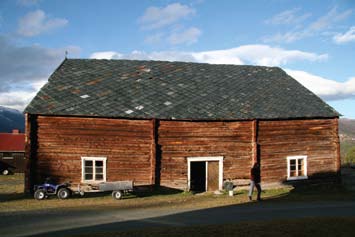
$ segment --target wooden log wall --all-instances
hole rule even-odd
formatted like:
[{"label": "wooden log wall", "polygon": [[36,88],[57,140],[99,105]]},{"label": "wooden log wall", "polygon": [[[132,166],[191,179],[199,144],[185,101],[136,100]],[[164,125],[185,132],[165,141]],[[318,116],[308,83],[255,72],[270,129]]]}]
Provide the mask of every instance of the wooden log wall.
[{"label": "wooden log wall", "polygon": [[237,122],[192,122],[170,121],[160,121],[158,141],[161,149],[161,185],[181,189],[187,188],[187,157],[216,156],[224,156],[224,179],[248,178],[252,159],[252,135],[253,121]]},{"label": "wooden log wall", "polygon": [[295,120],[273,121],[259,121],[258,138],[258,142],[260,146],[261,174],[263,182],[283,181],[287,179],[287,156],[291,156],[306,155],[308,162],[308,175],[310,179],[318,177],[329,177],[335,174],[338,170],[337,164],[339,159],[338,148],[339,143],[337,129],[337,119],[314,119],[312,120]]},{"label": "wooden log wall", "polygon": [[[224,157],[223,179],[249,179],[250,168],[254,160],[261,160],[262,182],[286,181],[287,175],[287,156],[304,155],[308,156],[308,174],[311,178],[319,176],[333,174],[339,171],[339,141],[337,131],[337,119],[289,120],[273,121],[202,122],[138,120],[68,117],[36,116],[26,116],[26,157],[28,161],[26,175],[26,189],[29,190],[30,184],[41,182],[44,177],[51,176],[60,182],[71,181],[78,184],[81,180],[81,157],[107,157],[107,181],[124,180],[130,180],[134,179],[137,185],[150,185],[155,183],[172,188],[185,189],[187,185],[187,157],[201,157],[220,156]],[[30,183],[28,178],[33,176],[34,181]]]},{"label": "wooden log wall", "polygon": [[154,173],[151,168],[152,160],[151,148],[153,143],[152,125],[152,121],[94,118],[59,117],[38,116],[38,128],[37,133],[38,137],[37,162],[37,176],[42,178],[49,175],[60,182],[71,181],[78,184],[81,180],[81,157],[107,157],[106,167],[107,175],[107,181],[128,180],[134,179],[136,185],[151,185]]}]

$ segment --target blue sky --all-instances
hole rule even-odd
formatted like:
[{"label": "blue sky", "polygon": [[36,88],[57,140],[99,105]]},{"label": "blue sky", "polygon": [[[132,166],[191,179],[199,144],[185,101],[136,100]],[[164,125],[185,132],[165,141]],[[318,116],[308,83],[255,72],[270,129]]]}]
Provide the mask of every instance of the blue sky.
[{"label": "blue sky", "polygon": [[278,66],[322,98],[346,117],[355,119],[355,1],[350,0],[296,1],[279,0],[221,1],[196,0],[192,1],[150,1],[138,0],[134,1],[104,0],[100,1],[30,0],[0,0],[0,105],[22,110],[64,58],[66,50],[69,58],[147,59],[156,60],[191,61],[197,62]]}]

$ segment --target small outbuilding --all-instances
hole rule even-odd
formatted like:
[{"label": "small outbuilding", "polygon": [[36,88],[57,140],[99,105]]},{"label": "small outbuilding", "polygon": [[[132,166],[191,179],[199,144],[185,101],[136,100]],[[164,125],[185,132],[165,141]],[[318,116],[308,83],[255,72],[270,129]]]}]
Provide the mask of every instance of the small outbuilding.
[{"label": "small outbuilding", "polygon": [[0,170],[3,174],[7,174],[10,172],[23,173],[25,168],[25,134],[20,132],[18,129],[13,129],[12,133],[0,133]]},{"label": "small outbuilding", "polygon": [[223,181],[227,179],[236,182],[249,178],[250,167],[258,160],[261,165],[262,183],[333,180],[339,177],[340,163],[338,129],[339,113],[279,68],[271,67],[236,65],[217,65],[198,63],[154,61],[75,59],[65,59],[50,77],[48,82],[26,108],[26,149],[28,162],[26,173],[26,191],[49,175],[59,182],[88,183],[123,180],[134,180],[135,185],[159,185],[177,189],[206,191],[222,189]]}]

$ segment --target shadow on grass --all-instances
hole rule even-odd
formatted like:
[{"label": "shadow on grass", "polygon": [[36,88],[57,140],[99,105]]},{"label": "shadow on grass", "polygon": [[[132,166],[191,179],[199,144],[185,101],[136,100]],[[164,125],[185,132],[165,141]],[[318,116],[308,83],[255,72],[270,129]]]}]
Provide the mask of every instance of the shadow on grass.
[{"label": "shadow on grass", "polygon": [[[245,223],[239,227],[247,229],[242,236],[252,236],[256,233],[266,236],[283,236],[282,234],[290,235],[294,236],[299,235],[304,236],[307,227],[313,235],[318,228],[323,228],[321,232],[315,233],[324,233],[328,236],[337,235],[345,236],[350,233],[348,228],[342,224],[334,227],[328,224],[333,224],[343,218],[347,224],[355,225],[355,202],[350,197],[354,197],[354,193],[346,191],[345,195],[348,199],[344,202],[339,202],[339,196],[336,192],[341,191],[344,195],[344,189],[339,185],[332,187],[328,185],[311,185],[311,186],[293,189],[288,193],[265,197],[261,202],[254,201],[231,205],[180,212],[169,214],[166,212],[159,213],[159,210],[149,210],[145,209],[135,210],[140,213],[133,215],[133,220],[122,221],[122,219],[117,220],[113,219],[107,219],[106,223],[100,224],[95,223],[90,226],[74,228],[65,230],[52,232],[35,236],[46,236],[50,235],[57,236],[97,236],[216,236],[220,235],[225,236],[235,236],[232,231],[227,235],[225,231],[232,225],[239,223]],[[265,228],[267,224],[262,224],[263,228],[254,233],[256,227],[252,225],[258,221],[262,223],[266,221],[272,221],[277,227],[275,232],[272,228]],[[309,226],[309,220],[303,221],[304,218],[309,218],[312,217],[316,227],[312,226],[309,228],[304,225]],[[320,197],[319,192],[329,190],[332,194],[325,195]],[[146,212],[153,212],[156,217],[144,218],[142,217],[147,216]],[[114,211],[106,213],[109,217],[113,213],[119,213],[119,210]],[[241,195],[248,195],[245,191],[237,193],[237,197]],[[303,195],[306,197],[301,202],[298,198]],[[289,220],[283,228],[280,223],[286,222]],[[290,233],[288,229],[290,225],[293,229]],[[333,199],[333,201],[329,201],[326,197]],[[293,227],[294,223],[299,223]],[[267,195],[268,191],[263,194]]]},{"label": "shadow on grass", "polygon": [[[181,212],[181,210],[190,210],[196,208],[193,204],[189,208],[183,207],[179,210],[179,203],[170,202],[169,195],[185,195],[182,191],[163,187],[157,188],[143,188],[134,194],[124,197],[128,199],[136,198],[137,200],[130,209],[132,212],[123,207],[115,205],[109,208],[100,208],[93,210],[84,208],[72,210],[68,212],[40,212],[27,215],[33,215],[27,224],[35,224],[36,220],[45,219],[53,224],[56,228],[65,230],[46,233],[38,236],[88,236],[177,236],[181,235],[190,236],[205,236],[194,231],[202,229],[207,225],[213,225],[218,226],[200,233],[208,233],[212,236],[224,235],[226,226],[242,222],[248,222],[293,219],[315,216],[324,218],[344,216],[353,218],[355,214],[354,192],[349,191],[338,183],[328,184],[303,184],[295,182],[293,189],[282,192],[275,190],[267,190],[262,194],[263,202],[247,202],[247,191],[237,191],[235,197],[221,197],[226,200],[240,199],[242,203],[217,207]],[[65,220],[70,220],[71,217],[92,218],[97,216],[101,223],[93,219],[91,222],[79,222],[77,227],[67,227],[60,223]],[[88,193],[83,199],[106,197],[110,193]],[[167,199],[163,201],[151,202],[145,202],[145,200],[155,200],[145,197],[152,197],[166,195]],[[204,196],[211,197],[213,202],[214,194],[203,194],[201,199],[186,199],[192,202],[204,201]],[[16,223],[16,216],[9,215],[6,223]],[[11,199],[32,198],[31,196],[21,196],[5,196]],[[175,205],[175,211],[169,211],[170,205]],[[127,212],[132,220],[127,220],[126,212]],[[81,199],[78,194],[72,199]],[[156,231],[146,231],[156,227]],[[166,211],[161,211],[158,207],[162,207]],[[145,216],[156,216],[145,218]]]}]

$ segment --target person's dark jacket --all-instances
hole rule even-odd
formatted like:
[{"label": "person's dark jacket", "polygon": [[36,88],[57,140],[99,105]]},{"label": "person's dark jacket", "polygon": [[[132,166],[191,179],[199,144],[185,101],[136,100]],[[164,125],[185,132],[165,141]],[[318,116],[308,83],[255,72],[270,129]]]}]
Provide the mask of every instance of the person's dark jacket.
[{"label": "person's dark jacket", "polygon": [[254,166],[251,170],[251,177],[250,179],[256,183],[260,183],[261,179],[260,174],[260,167],[258,166]]}]

